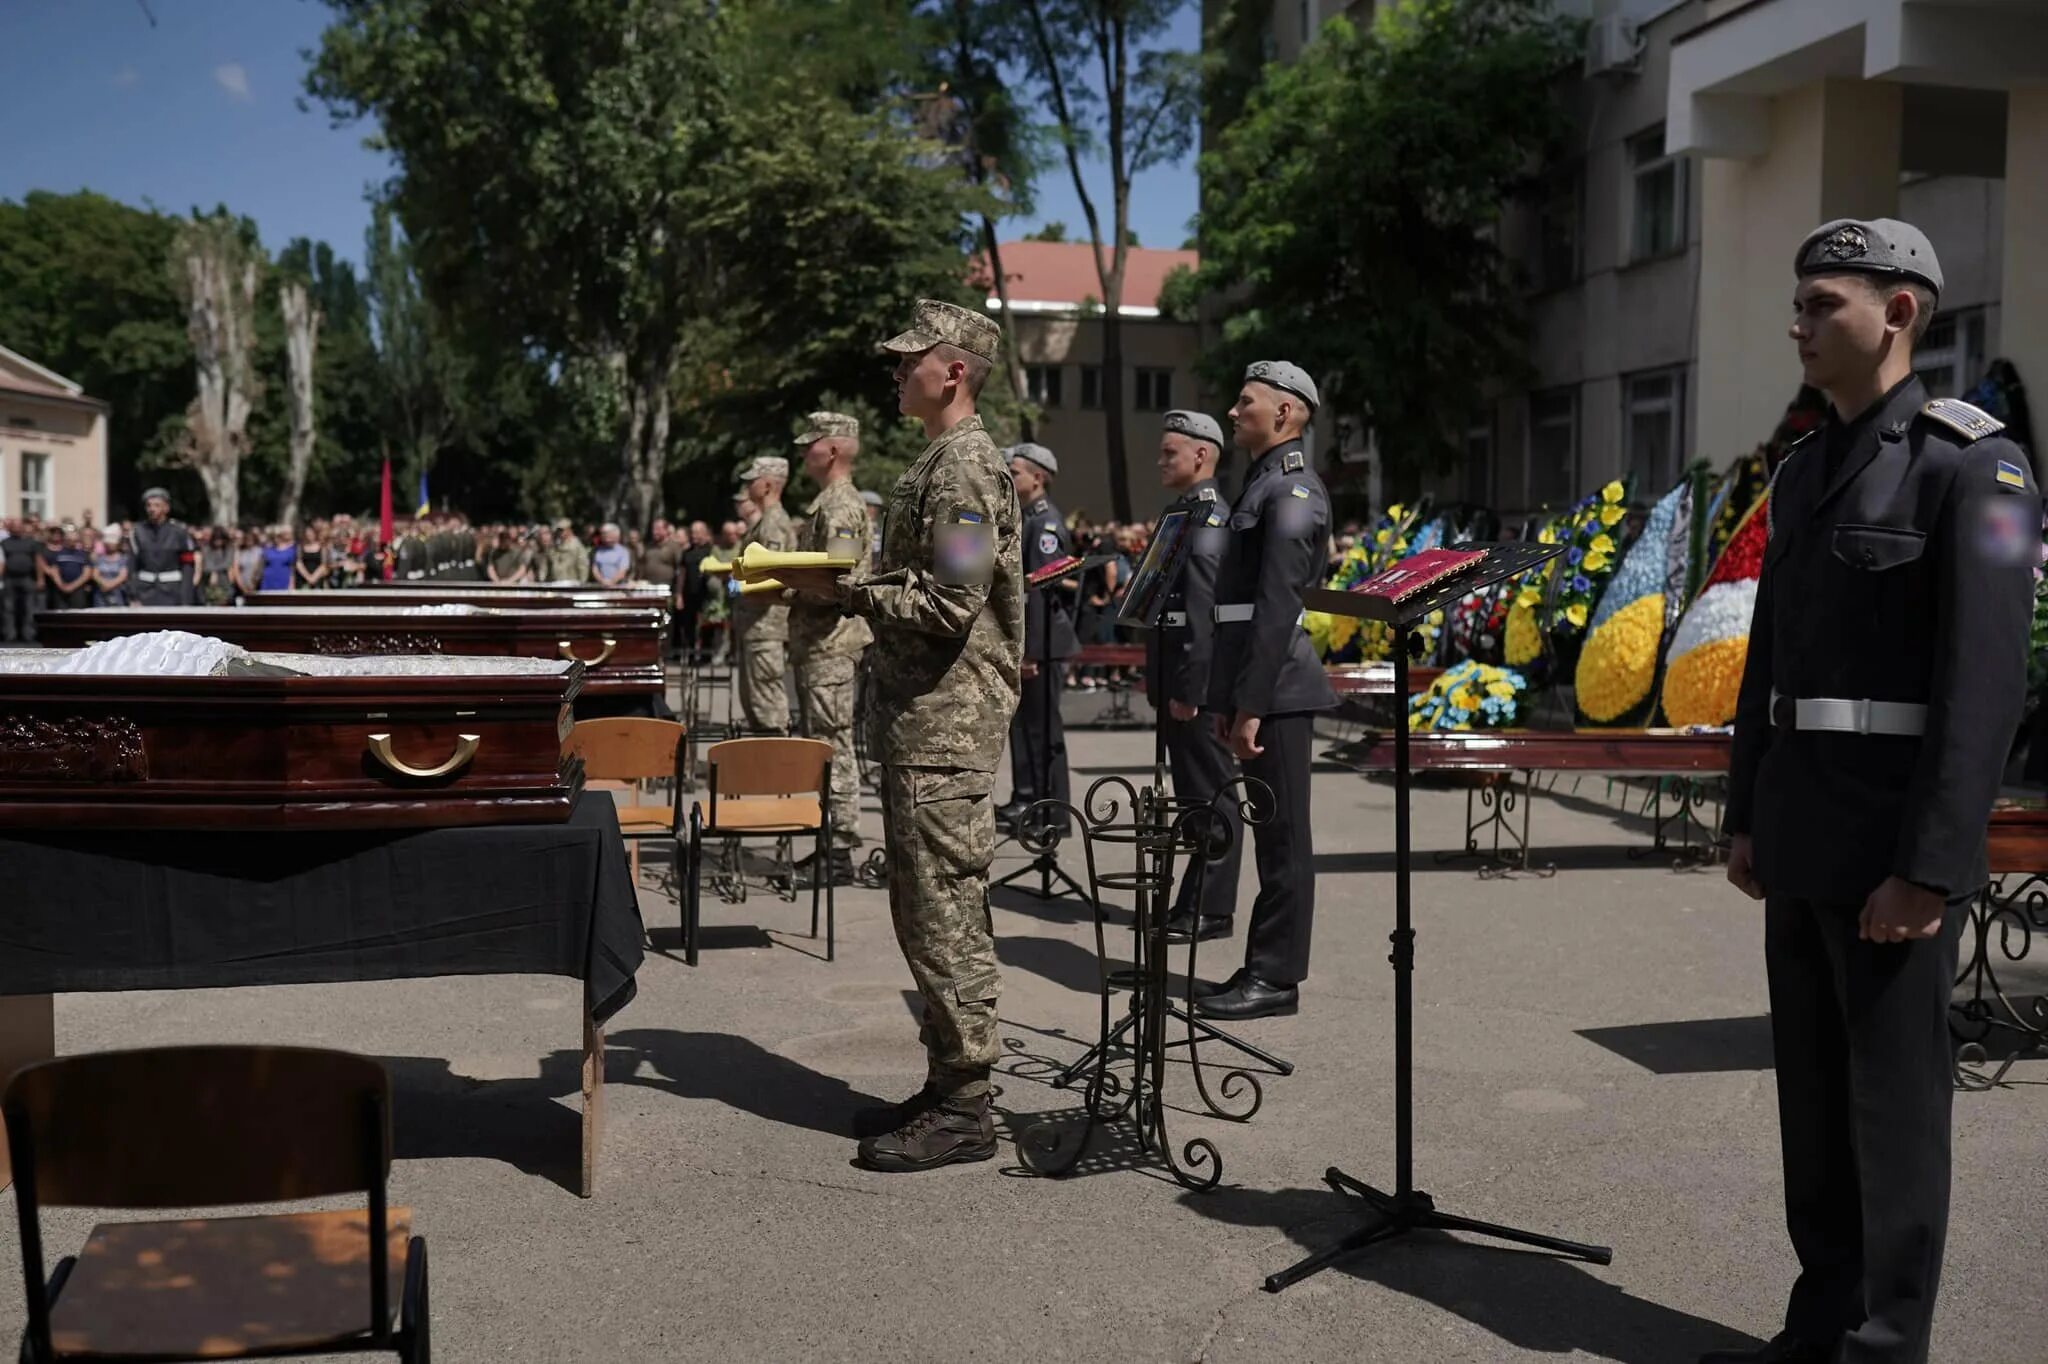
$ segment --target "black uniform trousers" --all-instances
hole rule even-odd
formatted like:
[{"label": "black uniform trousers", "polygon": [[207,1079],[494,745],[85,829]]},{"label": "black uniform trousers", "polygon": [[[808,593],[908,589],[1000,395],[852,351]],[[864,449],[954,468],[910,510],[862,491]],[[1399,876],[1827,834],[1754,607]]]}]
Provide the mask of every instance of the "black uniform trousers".
[{"label": "black uniform trousers", "polygon": [[[1010,728],[1012,800],[1026,804],[1047,798],[1065,802],[1071,801],[1071,787],[1062,717],[1059,704],[1064,665],[1059,659],[1039,664],[1037,675],[1021,680],[1019,705]],[[1071,822],[1064,815],[1053,821],[1063,828]]]},{"label": "black uniform trousers", "polygon": [[1879,944],[1858,939],[1860,906],[1772,896],[1766,905],[1765,936],[1789,1233],[1802,1267],[1787,1309],[1786,1330],[1823,1345],[1847,1334],[1840,1358],[1848,1364],[1926,1361],[1949,1209],[1952,1054],[1947,1013],[1968,901],[1951,902],[1940,935],[1907,943]]},{"label": "black uniform trousers", "polygon": [[[1210,716],[1198,713],[1193,720],[1182,722],[1163,714],[1160,720],[1176,798],[1184,801],[1211,802],[1234,775],[1234,763],[1228,750],[1215,736]],[[1200,906],[1193,904],[1197,875],[1192,860],[1185,865],[1174,905],[1175,914],[1198,911],[1201,918],[1229,920],[1234,914],[1244,835],[1236,791],[1213,805],[1228,823],[1232,835],[1228,851],[1201,868]]]},{"label": "black uniform trousers", "polygon": [[1247,936],[1246,970],[1271,985],[1297,986],[1306,975],[1309,961],[1315,886],[1309,803],[1313,711],[1263,716],[1257,738],[1264,752],[1241,763],[1244,774],[1265,786],[1269,793],[1252,790],[1253,810],[1265,818],[1252,826],[1259,883]]},{"label": "black uniform trousers", "polygon": [[35,613],[40,603],[41,587],[34,579],[7,577],[0,584],[0,642],[35,643]]}]

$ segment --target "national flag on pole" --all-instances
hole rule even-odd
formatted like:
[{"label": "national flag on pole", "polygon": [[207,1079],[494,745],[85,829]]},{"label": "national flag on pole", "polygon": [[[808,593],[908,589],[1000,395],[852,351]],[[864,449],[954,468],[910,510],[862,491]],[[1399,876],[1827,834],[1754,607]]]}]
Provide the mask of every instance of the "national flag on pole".
[{"label": "national flag on pole", "polygon": [[392,578],[394,571],[393,559],[390,553],[394,532],[392,472],[390,460],[387,456],[383,462],[382,469],[379,514],[379,549],[382,562],[382,578],[387,581]]},{"label": "national flag on pole", "polygon": [[429,516],[431,509],[427,472],[423,468],[419,478],[417,516],[422,517]]}]

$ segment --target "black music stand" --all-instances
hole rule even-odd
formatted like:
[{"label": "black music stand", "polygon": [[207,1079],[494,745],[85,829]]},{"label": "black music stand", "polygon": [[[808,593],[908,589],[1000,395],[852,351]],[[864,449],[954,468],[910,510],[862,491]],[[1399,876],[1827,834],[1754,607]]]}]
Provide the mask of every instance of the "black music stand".
[{"label": "black music stand", "polygon": [[1401,601],[1330,589],[1306,589],[1301,596],[1308,609],[1380,621],[1393,627],[1396,711],[1395,738],[1396,840],[1396,928],[1390,936],[1395,983],[1395,1083],[1396,1183],[1392,1193],[1381,1191],[1330,1166],[1324,1178],[1335,1192],[1355,1194],[1371,1209],[1366,1220],[1339,1241],[1264,1279],[1265,1290],[1275,1293],[1323,1269],[1353,1251],[1418,1230],[1465,1231],[1602,1264],[1612,1263],[1612,1248],[1575,1242],[1438,1211],[1432,1197],[1413,1185],[1413,1087],[1412,1066],[1414,937],[1411,914],[1410,745],[1407,723],[1409,651],[1412,627],[1432,612],[1449,605],[1475,589],[1529,570],[1561,552],[1564,546],[1533,543],[1460,546],[1485,551],[1487,557]]},{"label": "black music stand", "polygon": [[[1042,826],[1032,827],[1029,808],[1020,816],[1014,840],[1032,855],[1030,860],[991,883],[994,888],[1036,875],[1040,883],[1034,891],[1028,884],[1023,889],[1043,900],[1052,900],[1054,880],[1064,883],[1073,898],[1089,901],[1089,894],[1059,863],[1056,849],[1065,836],[1057,821],[1064,811]],[[1063,687],[1063,679],[1054,671],[1060,661],[1051,658],[1053,625],[1051,602],[1044,603],[1045,625],[1039,634],[1040,655],[1034,659],[1042,679],[1040,707],[1041,727],[1049,739],[1035,767],[1039,796],[1033,807],[1051,799],[1050,782],[1052,763],[1050,739],[1052,710]],[[1034,580],[1027,579],[1027,593],[1041,593],[1115,557],[1106,553],[1080,558]],[[1027,618],[1032,606],[1026,601]]]}]

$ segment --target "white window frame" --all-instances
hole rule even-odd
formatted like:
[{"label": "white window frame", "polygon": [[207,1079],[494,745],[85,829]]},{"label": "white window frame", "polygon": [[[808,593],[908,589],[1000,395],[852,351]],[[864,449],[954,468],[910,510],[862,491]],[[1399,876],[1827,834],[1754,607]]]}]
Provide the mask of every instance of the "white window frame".
[{"label": "white window frame", "polygon": [[[35,516],[46,523],[53,518],[56,501],[56,459],[47,452],[18,451],[16,461],[17,499],[19,503],[18,515],[22,517]],[[39,509],[32,509],[30,505],[31,494],[27,484],[27,475],[33,460],[43,472],[43,486],[35,495],[41,504]]]},{"label": "white window frame", "polygon": [[[1649,484],[1637,479],[1636,495],[1654,500],[1676,482],[1686,463],[1685,439],[1687,430],[1687,371],[1683,365],[1623,374],[1620,387],[1623,470],[1632,477],[1640,472],[1635,444],[1635,419],[1640,415],[1665,414],[1669,437],[1668,452],[1671,468],[1648,471]],[[1668,392],[1660,397],[1638,397],[1637,385],[1659,380],[1668,381]]]},{"label": "white window frame", "polygon": [[[1648,261],[1682,253],[1687,248],[1689,231],[1689,165],[1686,157],[1663,152],[1665,125],[1661,122],[1627,140],[1626,149],[1629,160],[1629,258],[1631,262]],[[1647,246],[1644,241],[1643,187],[1645,180],[1668,169],[1671,173],[1671,213],[1673,240],[1662,246]],[[1658,150],[1653,154],[1645,154],[1653,139]]]},{"label": "white window frame", "polygon": [[[1578,483],[1581,396],[1577,385],[1532,391],[1528,397],[1525,442],[1524,495],[1531,511],[1548,506],[1556,509],[1568,504]],[[1537,480],[1537,434],[1539,426],[1548,429],[1561,424],[1553,419],[1538,420],[1537,409],[1539,402],[1561,398],[1566,401],[1566,415],[1562,424],[1568,433],[1566,442],[1567,458],[1558,493],[1553,496],[1539,495]]]}]

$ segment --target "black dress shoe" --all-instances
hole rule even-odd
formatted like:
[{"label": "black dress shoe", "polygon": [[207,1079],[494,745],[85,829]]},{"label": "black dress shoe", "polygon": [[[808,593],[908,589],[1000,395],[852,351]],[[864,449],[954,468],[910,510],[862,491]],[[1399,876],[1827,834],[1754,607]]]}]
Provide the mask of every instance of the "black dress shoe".
[{"label": "black dress shoe", "polygon": [[1192,1000],[1199,1000],[1232,991],[1240,985],[1246,973],[1241,966],[1222,982],[1195,981],[1189,990],[1188,997]]},{"label": "black dress shoe", "polygon": [[995,809],[994,816],[998,824],[1014,824],[1029,807],[1027,802],[1015,799]]},{"label": "black dress shoe", "polygon": [[1177,911],[1168,918],[1165,927],[1167,937],[1174,941],[1204,941],[1229,937],[1232,932],[1232,918],[1223,916],[1199,916],[1187,911]]},{"label": "black dress shoe", "polygon": [[1821,1344],[1796,1336],[1789,1332],[1783,1332],[1763,1345],[1747,1349],[1710,1351],[1700,1357],[1699,1364],[1830,1364],[1838,1358],[1839,1346],[1835,1343]]},{"label": "black dress shoe", "polygon": [[1203,1017],[1227,1020],[1242,1020],[1279,1016],[1290,1016],[1298,1012],[1298,988],[1291,986],[1279,986],[1264,981],[1246,971],[1231,989],[1194,1000],[1194,1011]]}]

